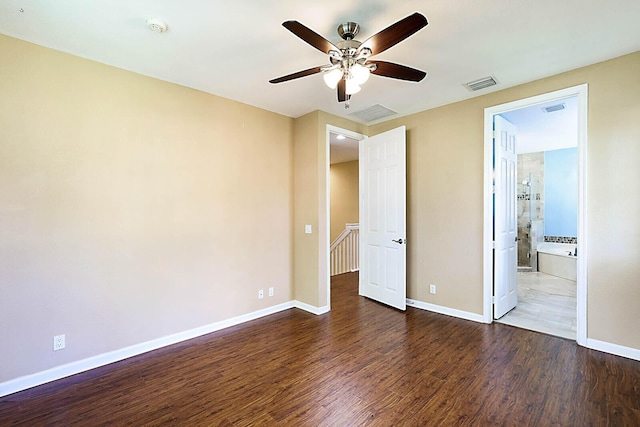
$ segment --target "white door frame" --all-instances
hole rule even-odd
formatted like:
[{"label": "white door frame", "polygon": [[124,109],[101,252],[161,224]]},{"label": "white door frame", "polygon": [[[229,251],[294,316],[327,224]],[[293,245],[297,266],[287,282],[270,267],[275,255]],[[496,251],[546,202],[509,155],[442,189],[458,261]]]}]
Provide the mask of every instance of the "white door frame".
[{"label": "white door frame", "polygon": [[493,264],[493,117],[498,114],[547,102],[577,96],[578,100],[578,208],[577,247],[580,254],[577,258],[577,343],[583,346],[587,344],[587,209],[587,122],[588,84],[583,84],[572,87],[487,108],[484,112],[484,198],[483,221],[484,226],[483,235],[483,319],[485,323],[493,323],[493,281],[494,277]]},{"label": "white door frame", "polygon": [[326,125],[326,162],[325,166],[326,170],[325,174],[326,178],[326,204],[326,231],[325,236],[319,236],[325,243],[325,256],[320,259],[319,271],[325,270],[326,277],[327,297],[327,311],[331,310],[331,292],[330,257],[330,248],[331,244],[330,237],[330,226],[331,222],[330,211],[331,210],[330,199],[331,190],[330,185],[330,134],[333,133],[343,134],[347,137],[359,140],[367,139],[366,135],[351,131],[331,125]]}]

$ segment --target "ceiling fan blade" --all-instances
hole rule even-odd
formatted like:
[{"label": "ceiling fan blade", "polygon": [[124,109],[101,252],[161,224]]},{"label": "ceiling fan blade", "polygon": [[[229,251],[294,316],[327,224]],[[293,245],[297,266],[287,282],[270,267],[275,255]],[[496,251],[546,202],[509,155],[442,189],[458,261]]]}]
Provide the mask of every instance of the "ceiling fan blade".
[{"label": "ceiling fan blade", "polygon": [[381,76],[398,79],[410,81],[418,82],[425,78],[427,73],[423,71],[406,66],[394,63],[383,61],[369,60],[366,64],[373,63],[378,67],[371,73]]},{"label": "ceiling fan blade", "polygon": [[388,49],[412,35],[424,27],[428,24],[427,19],[421,14],[417,12],[395,23],[374,35],[361,44],[360,49],[367,48],[371,49],[372,55],[378,54]]},{"label": "ceiling fan blade", "polygon": [[318,73],[322,71],[323,66],[314,67],[306,70],[301,71],[277,78],[268,81],[273,84],[279,83],[311,75]]},{"label": "ceiling fan blade", "polygon": [[351,96],[346,94],[346,81],[342,78],[338,83],[337,88],[337,92],[338,102],[344,102],[349,100]]},{"label": "ceiling fan blade", "polygon": [[323,37],[313,31],[299,22],[294,20],[283,22],[282,25],[301,39],[322,52],[328,55],[330,50],[340,51],[340,49]]}]

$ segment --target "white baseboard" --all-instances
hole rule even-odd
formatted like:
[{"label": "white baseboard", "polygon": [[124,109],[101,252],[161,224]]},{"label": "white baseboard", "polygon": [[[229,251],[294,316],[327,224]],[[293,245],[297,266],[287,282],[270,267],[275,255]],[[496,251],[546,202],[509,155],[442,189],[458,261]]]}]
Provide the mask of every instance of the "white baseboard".
[{"label": "white baseboard", "polygon": [[[194,338],[295,307],[316,315],[321,315],[330,311],[329,306],[317,307],[295,300],[271,307],[186,331],[142,343],[52,368],[47,370],[10,380],[0,384],[0,397],[102,366],[145,353],[160,348]],[[476,322],[485,323],[482,315],[413,300],[407,299],[408,306]],[[632,348],[588,338],[586,347],[592,349],[640,361],[640,349]]]},{"label": "white baseboard", "polygon": [[170,345],[253,320],[298,306],[299,301],[291,301],[229,319],[149,341],[63,365],[0,383],[0,397],[89,370],[135,356]]},{"label": "white baseboard", "polygon": [[483,316],[480,314],[473,313],[442,306],[437,305],[414,300],[412,299],[407,299],[406,302],[408,306],[450,316],[481,323],[486,323]]},{"label": "white baseboard", "polygon": [[293,306],[300,309],[316,315],[321,315],[326,313],[330,311],[330,307],[327,305],[322,307],[318,307],[307,304],[297,300],[293,301]]},{"label": "white baseboard", "polygon": [[587,338],[586,347],[592,349],[616,355],[635,360],[640,361],[640,349],[631,348],[607,342],[605,342],[589,338]]},{"label": "white baseboard", "polygon": [[[408,306],[451,316],[481,323],[487,323],[482,315],[449,308],[432,304],[422,302],[410,299],[406,299]],[[640,349],[632,348],[593,339],[587,338],[585,347],[634,360],[640,361]]]}]

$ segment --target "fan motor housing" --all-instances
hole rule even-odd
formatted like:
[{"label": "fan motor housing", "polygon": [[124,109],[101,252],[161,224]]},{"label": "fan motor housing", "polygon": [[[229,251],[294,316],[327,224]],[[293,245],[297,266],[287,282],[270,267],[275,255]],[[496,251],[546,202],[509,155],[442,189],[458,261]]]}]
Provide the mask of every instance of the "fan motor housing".
[{"label": "fan motor housing", "polygon": [[352,22],[347,22],[338,26],[337,31],[341,38],[345,40],[351,40],[355,38],[359,31],[360,27],[358,23]]},{"label": "fan motor housing", "polygon": [[336,43],[336,46],[340,48],[342,50],[355,49],[359,48],[362,43],[360,41],[354,40],[346,40]]}]

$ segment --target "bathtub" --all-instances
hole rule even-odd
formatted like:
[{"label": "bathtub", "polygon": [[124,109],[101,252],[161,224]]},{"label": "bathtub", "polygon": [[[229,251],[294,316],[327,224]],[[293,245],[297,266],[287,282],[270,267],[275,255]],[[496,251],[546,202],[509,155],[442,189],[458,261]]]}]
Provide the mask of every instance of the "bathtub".
[{"label": "bathtub", "polygon": [[544,273],[563,278],[569,280],[576,281],[576,259],[575,252],[577,245],[573,244],[561,243],[543,242],[538,245],[537,249],[538,271]]}]

